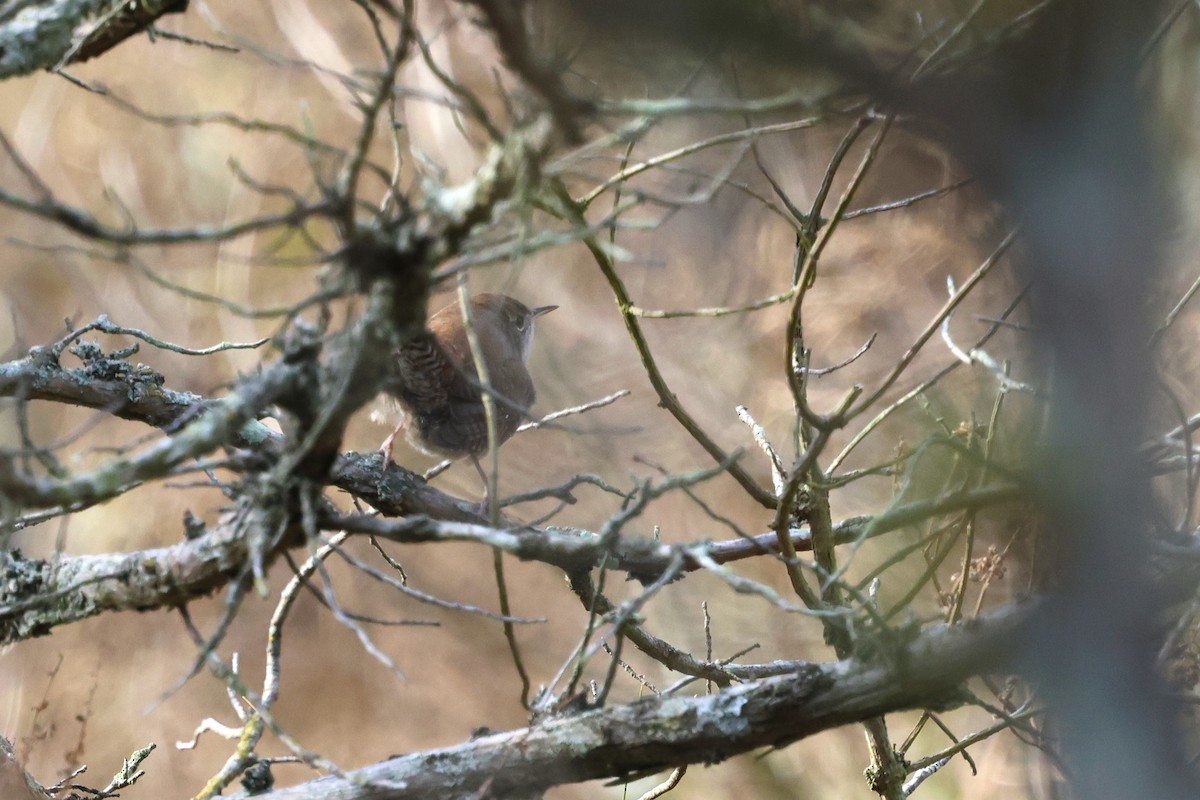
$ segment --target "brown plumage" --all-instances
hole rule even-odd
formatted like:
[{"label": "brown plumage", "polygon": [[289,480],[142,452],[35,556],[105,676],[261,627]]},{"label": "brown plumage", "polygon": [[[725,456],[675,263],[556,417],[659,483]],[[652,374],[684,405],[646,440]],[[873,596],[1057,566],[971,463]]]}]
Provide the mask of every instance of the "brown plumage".
[{"label": "brown plumage", "polygon": [[[401,429],[406,430],[408,441],[423,452],[450,457],[477,456],[488,450],[488,432],[481,387],[459,303],[455,302],[430,316],[426,331],[402,345],[395,354],[395,367],[384,384],[385,391],[397,400],[404,413],[401,423],[380,449],[389,457],[392,440]],[[526,365],[530,351],[535,317],[555,309],[556,305],[531,309],[509,296],[497,294],[480,294],[471,298],[472,317],[494,400],[498,442],[508,440],[527,416],[535,398],[535,389]]]}]

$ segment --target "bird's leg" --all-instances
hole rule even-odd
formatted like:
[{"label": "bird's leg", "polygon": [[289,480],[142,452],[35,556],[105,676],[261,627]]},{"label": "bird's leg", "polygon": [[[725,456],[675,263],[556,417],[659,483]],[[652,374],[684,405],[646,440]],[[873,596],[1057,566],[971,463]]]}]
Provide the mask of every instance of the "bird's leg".
[{"label": "bird's leg", "polygon": [[473,455],[468,456],[475,467],[483,483],[483,488],[484,494],[480,506],[486,514],[488,510],[490,498],[490,484],[487,476],[478,458]]},{"label": "bird's leg", "polygon": [[[472,455],[468,457],[474,465],[483,483],[484,489],[483,498],[478,506],[480,516],[486,517],[490,518],[491,508],[490,484],[488,477],[479,460],[476,456]],[[502,509],[498,509],[498,518],[501,524],[508,524]]]},{"label": "bird's leg", "polygon": [[392,461],[392,454],[394,442],[396,437],[404,427],[404,423],[400,422],[380,446],[378,451],[382,456],[381,468],[385,470]]}]

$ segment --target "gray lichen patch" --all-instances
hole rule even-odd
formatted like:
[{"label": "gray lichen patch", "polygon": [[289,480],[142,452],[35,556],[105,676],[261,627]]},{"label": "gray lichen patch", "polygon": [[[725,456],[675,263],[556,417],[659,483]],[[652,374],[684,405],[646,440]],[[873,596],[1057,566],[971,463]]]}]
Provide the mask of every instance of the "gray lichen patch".
[{"label": "gray lichen patch", "polygon": [[40,559],[26,559],[17,549],[0,550],[0,643],[15,641],[48,633],[51,627],[48,623],[40,622],[41,617],[17,613],[34,601],[41,599],[50,578],[50,563]]}]

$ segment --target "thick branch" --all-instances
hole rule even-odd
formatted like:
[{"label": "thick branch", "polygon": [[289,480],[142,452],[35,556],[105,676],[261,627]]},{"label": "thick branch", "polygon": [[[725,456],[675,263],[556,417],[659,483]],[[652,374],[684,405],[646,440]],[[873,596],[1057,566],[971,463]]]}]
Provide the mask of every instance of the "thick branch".
[{"label": "thick branch", "polygon": [[61,64],[84,60],[99,55],[124,40],[143,31],[162,15],[185,10],[188,0],[141,0],[115,3],[110,0],[8,0],[0,3],[0,78],[26,74],[41,69],[51,69]]},{"label": "thick branch", "polygon": [[100,379],[83,369],[63,368],[47,347],[33,347],[27,357],[0,364],[0,396],[53,401],[102,410],[120,418],[139,421],[155,427],[166,427],[188,413],[196,410],[203,401],[198,395],[164,388],[157,376],[152,373],[125,372],[115,379]]},{"label": "thick branch", "polygon": [[122,554],[64,556],[53,562],[23,558],[18,550],[0,550],[0,643],[9,643],[50,633],[53,627],[89,618],[105,611],[144,610],[182,604],[218,588],[240,572],[247,560],[247,546],[237,526],[218,526],[205,535],[170,546]]},{"label": "thick branch", "polygon": [[136,456],[112,459],[94,471],[65,478],[44,478],[20,473],[12,459],[0,459],[0,492],[27,508],[86,506],[122,493],[137,483],[166,475],[170,469],[189,459],[205,454],[236,437],[245,423],[252,421],[259,412],[282,394],[295,389],[299,378],[296,370],[286,363],[280,363],[268,368],[260,375],[243,382],[234,393],[205,405],[202,413],[178,432],[158,442]]},{"label": "thick branch", "polygon": [[[590,570],[608,550],[607,568],[647,582],[657,579],[679,554],[687,572],[701,568],[697,554],[722,564],[778,551],[774,532],[748,539],[670,545],[646,536],[622,534],[606,547],[595,533],[530,528],[507,530],[489,527],[475,505],[450,496],[426,484],[418,475],[391,464],[383,472],[378,454],[345,453],[338,459],[329,478],[330,482],[397,519],[329,514],[322,526],[373,535],[407,544],[461,540],[496,547],[518,558],[545,563],[567,571]],[[227,519],[176,545],[121,554],[62,556],[54,564],[8,552],[0,563],[0,644],[48,633],[52,628],[110,611],[169,607],[206,595],[235,577],[246,562],[248,548],[233,519]],[[848,543],[883,534],[920,520],[966,508],[980,508],[1013,500],[1020,494],[1010,487],[995,487],[929,501],[919,501],[894,508],[877,517],[851,517],[834,527],[836,542]],[[261,555],[267,564],[303,537],[283,536],[272,551]],[[812,549],[808,528],[795,528],[791,535],[797,551]],[[282,452],[282,441],[273,433],[263,452]]]},{"label": "thick branch", "polygon": [[694,697],[656,696],[621,705],[548,720],[525,729],[482,737],[461,745],[391,759],[336,778],[330,777],[261,795],[266,800],[402,800],[406,798],[465,796],[487,783],[493,796],[517,789],[533,792],[557,785],[668,768],[687,763],[712,763],[761,747],[779,747],[830,728],[906,708],[921,707],[947,708],[958,704],[957,687],[971,675],[1004,669],[1033,608],[1033,603],[1010,606],[965,625],[941,626],[922,635],[886,664],[850,660],[812,666],[797,673],[731,687],[711,695]]}]

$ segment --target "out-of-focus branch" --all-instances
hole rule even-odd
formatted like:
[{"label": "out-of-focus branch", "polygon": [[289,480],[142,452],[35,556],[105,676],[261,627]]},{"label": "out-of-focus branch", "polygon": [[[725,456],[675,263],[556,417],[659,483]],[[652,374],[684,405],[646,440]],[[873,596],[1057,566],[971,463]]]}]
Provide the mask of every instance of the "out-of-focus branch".
[{"label": "out-of-focus branch", "polygon": [[521,6],[501,0],[466,0],[480,9],[493,33],[507,65],[544,99],[557,125],[569,142],[576,143],[580,142],[580,127],[578,117],[590,111],[592,104],[568,91],[562,80],[563,73],[535,50],[530,41]]},{"label": "out-of-focus branch", "polygon": [[295,226],[310,218],[329,216],[332,209],[328,204],[320,202],[309,205],[300,205],[279,214],[265,215],[224,225],[173,229],[119,229],[104,224],[88,213],[50,197],[34,200],[0,188],[0,204],[49,221],[86,238],[117,245],[174,244],[193,242],[208,242],[229,240],[267,229],[285,226]]}]

